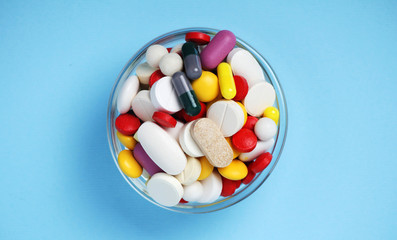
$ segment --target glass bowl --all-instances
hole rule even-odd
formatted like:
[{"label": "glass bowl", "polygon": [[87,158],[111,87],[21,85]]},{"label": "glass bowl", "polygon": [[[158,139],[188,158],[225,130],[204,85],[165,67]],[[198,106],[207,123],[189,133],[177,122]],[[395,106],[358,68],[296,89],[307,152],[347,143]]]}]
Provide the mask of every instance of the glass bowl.
[{"label": "glass bowl", "polygon": [[119,114],[116,106],[116,102],[119,91],[124,82],[130,75],[135,74],[136,67],[141,63],[145,61],[145,53],[148,47],[154,44],[160,44],[166,47],[172,47],[180,43],[185,42],[185,34],[189,32],[196,31],[205,33],[213,37],[219,30],[208,28],[187,28],[170,32],[155,38],[143,46],[127,63],[119,75],[111,91],[108,107],[107,118],[107,130],[109,146],[115,163],[121,174],[130,186],[143,197],[154,204],[161,207],[172,211],[184,213],[207,213],[223,209],[231,206],[241,201],[249,196],[257,190],[267,179],[275,167],[279,159],[283,149],[287,132],[287,109],[286,102],[282,88],[274,72],[266,60],[252,47],[236,36],[237,40],[236,45],[241,48],[248,50],[253,55],[264,70],[266,81],[273,85],[276,95],[275,107],[278,108],[280,115],[277,134],[275,137],[275,144],[269,151],[273,155],[273,159],[267,168],[263,171],[255,176],[254,180],[248,185],[241,184],[241,185],[232,196],[226,197],[220,197],[217,201],[207,204],[193,203],[179,204],[173,207],[169,207],[163,206],[154,201],[148,194],[146,190],[146,184],[147,179],[143,176],[135,179],[127,177],[120,169],[118,165],[117,156],[122,150],[126,149],[119,141],[116,135],[115,120]]}]

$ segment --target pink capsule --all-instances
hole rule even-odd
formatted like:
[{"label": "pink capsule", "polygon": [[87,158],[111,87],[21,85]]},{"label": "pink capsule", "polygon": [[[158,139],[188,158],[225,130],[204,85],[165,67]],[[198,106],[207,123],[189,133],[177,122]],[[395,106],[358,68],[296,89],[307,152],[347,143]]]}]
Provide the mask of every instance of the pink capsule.
[{"label": "pink capsule", "polygon": [[226,30],[223,30],[218,32],[203,50],[201,53],[201,59],[202,65],[204,69],[211,70],[215,69],[218,65],[220,63],[224,60],[229,53],[234,47],[236,43],[236,38],[234,34],[230,31]]}]

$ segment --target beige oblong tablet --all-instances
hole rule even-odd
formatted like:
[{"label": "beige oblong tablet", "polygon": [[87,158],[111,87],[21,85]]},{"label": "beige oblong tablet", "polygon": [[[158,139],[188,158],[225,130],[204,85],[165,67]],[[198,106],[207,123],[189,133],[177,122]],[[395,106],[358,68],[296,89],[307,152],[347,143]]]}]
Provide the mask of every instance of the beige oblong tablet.
[{"label": "beige oblong tablet", "polygon": [[233,151],[216,124],[210,119],[206,118],[202,118],[195,121],[191,129],[191,133],[193,138],[211,164],[216,167],[226,167],[232,162],[233,158]]}]

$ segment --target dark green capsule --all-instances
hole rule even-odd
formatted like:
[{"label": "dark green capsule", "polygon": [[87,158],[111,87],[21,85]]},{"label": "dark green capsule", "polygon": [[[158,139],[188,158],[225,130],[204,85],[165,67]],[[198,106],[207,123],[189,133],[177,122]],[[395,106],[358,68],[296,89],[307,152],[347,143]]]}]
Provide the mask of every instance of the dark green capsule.
[{"label": "dark green capsule", "polygon": [[201,110],[201,106],[193,89],[190,83],[185,74],[186,73],[180,72],[176,72],[172,77],[172,83],[178,96],[181,103],[187,114],[191,116],[195,116],[199,114]]}]

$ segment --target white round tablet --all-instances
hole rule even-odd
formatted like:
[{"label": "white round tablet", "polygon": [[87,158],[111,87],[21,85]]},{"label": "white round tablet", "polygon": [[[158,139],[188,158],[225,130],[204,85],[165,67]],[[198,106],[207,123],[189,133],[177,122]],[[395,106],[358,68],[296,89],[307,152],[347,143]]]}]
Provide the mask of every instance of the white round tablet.
[{"label": "white round tablet", "polygon": [[184,43],[181,43],[176,45],[171,49],[170,53],[175,53],[182,54],[182,47]]},{"label": "white round tablet", "polygon": [[183,196],[184,190],[182,186],[178,180],[174,177],[165,173],[156,173],[148,180],[147,185],[147,190],[150,196],[157,202],[162,205],[171,207],[177,205]]},{"label": "white round tablet", "polygon": [[191,134],[191,130],[192,124],[195,122],[190,122],[186,124],[185,125],[181,132],[179,136],[179,143],[186,154],[192,157],[199,157],[204,156],[204,155],[197,144],[196,143]]},{"label": "white round tablet", "polygon": [[203,188],[202,184],[198,181],[196,181],[191,184],[186,186],[183,186],[184,190],[184,192],[183,199],[190,202],[194,202],[200,199],[203,193]]},{"label": "white round tablet", "polygon": [[153,105],[150,99],[149,92],[148,90],[142,90],[138,92],[138,93],[134,98],[131,105],[132,109],[136,116],[142,120],[143,121],[153,121],[152,118],[153,114],[156,110]]},{"label": "white round tablet", "polygon": [[265,141],[266,141],[272,138],[276,135],[277,131],[277,126],[275,122],[271,119],[266,117],[262,118],[260,118],[255,125],[254,130],[256,135],[260,140]]},{"label": "white round tablet", "polygon": [[149,84],[149,80],[152,73],[158,69],[152,67],[146,62],[143,63],[137,66],[136,70],[136,74],[138,77],[141,84],[147,85]]},{"label": "white round tablet", "polygon": [[226,60],[230,65],[231,60],[235,53],[236,53],[241,50],[244,50],[241,48],[234,48],[227,56]]},{"label": "white round tablet", "polygon": [[139,80],[137,76],[133,75],[129,76],[122,86],[122,87],[119,92],[117,99],[117,108],[121,115],[122,114],[127,113],[131,108],[132,101],[133,99],[136,95],[139,89]]},{"label": "white round tablet", "polygon": [[150,66],[154,68],[158,68],[161,58],[167,54],[168,54],[168,49],[163,46],[158,44],[154,44],[149,47],[146,52],[146,58],[147,62]]},{"label": "white round tablet", "polygon": [[200,181],[203,187],[203,193],[201,197],[197,201],[201,203],[210,203],[218,199],[222,191],[222,181],[221,177],[217,171],[213,171],[207,178],[201,181]]},{"label": "white round tablet", "polygon": [[165,131],[170,135],[177,141],[179,142],[179,136],[185,124],[179,121],[178,120],[176,126],[172,128],[168,128],[164,127]]},{"label": "white round tablet", "polygon": [[181,105],[176,92],[173,86],[171,79],[171,77],[167,76],[165,76],[157,81],[153,84],[150,90],[150,98],[154,107],[159,111],[167,112],[168,113],[172,114],[181,110],[182,109],[182,105]]},{"label": "white round tablet", "polygon": [[256,147],[250,152],[245,153],[241,153],[239,156],[239,159],[244,162],[248,162],[253,160],[263,153],[264,153],[271,149],[270,148],[274,145],[275,141],[272,137],[270,140],[266,141],[258,141]]},{"label": "white round tablet", "polygon": [[274,104],[276,97],[275,91],[273,87],[270,83],[264,82],[260,82],[251,87],[250,88],[243,102],[244,105],[248,114],[257,117],[261,116],[266,108],[272,106]]},{"label": "white round tablet", "polygon": [[231,100],[220,100],[211,105],[207,112],[207,118],[213,120],[220,129],[224,137],[229,137],[233,135],[237,132],[243,127],[244,123],[244,113],[242,109],[235,101]]},{"label": "white round tablet", "polygon": [[196,181],[200,175],[201,171],[201,164],[199,160],[193,157],[188,157],[187,159],[187,163],[185,169],[179,174],[175,176],[179,181],[181,184],[185,185],[189,185]]},{"label": "white round tablet", "polygon": [[183,61],[181,57],[178,53],[169,53],[162,58],[159,64],[159,67],[162,73],[167,76],[171,76],[175,73],[179,71],[182,71],[183,67]]},{"label": "white round tablet", "polygon": [[232,69],[234,75],[238,75],[244,77],[247,81],[250,88],[257,83],[265,81],[265,77],[263,71],[261,67],[253,55],[243,48],[239,50],[232,50],[228,57],[227,56],[227,61],[230,65]]}]

